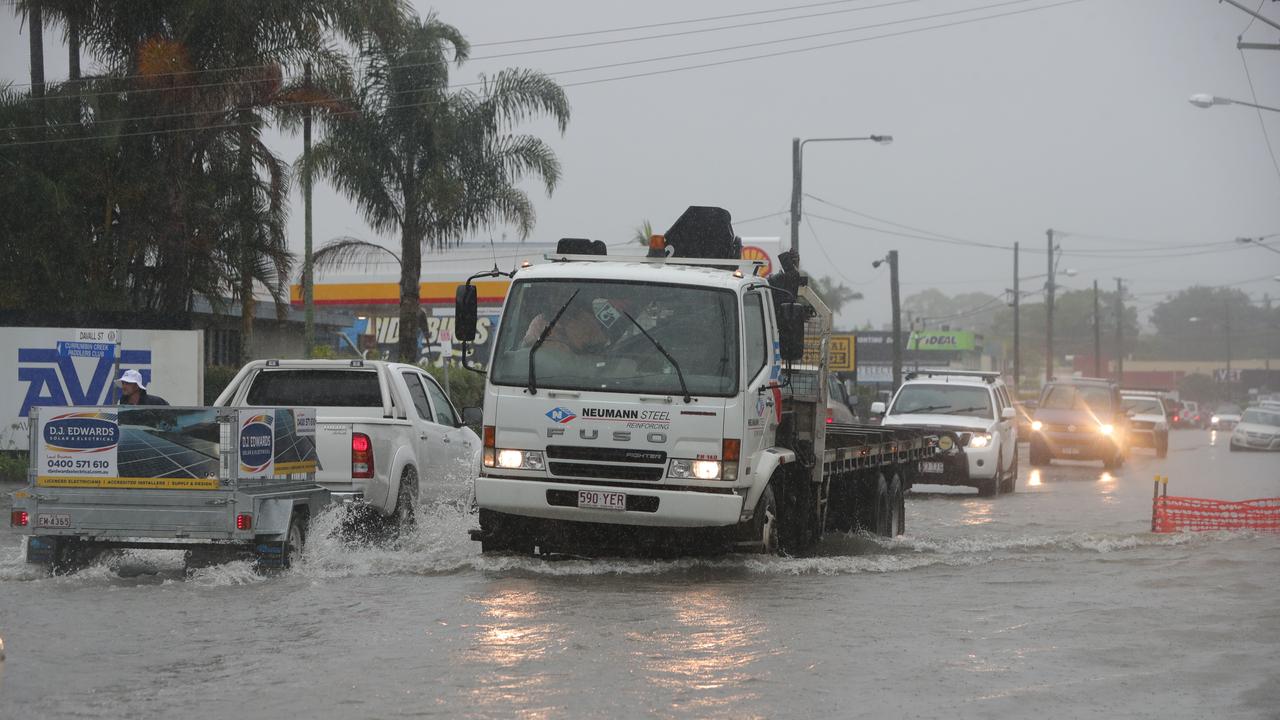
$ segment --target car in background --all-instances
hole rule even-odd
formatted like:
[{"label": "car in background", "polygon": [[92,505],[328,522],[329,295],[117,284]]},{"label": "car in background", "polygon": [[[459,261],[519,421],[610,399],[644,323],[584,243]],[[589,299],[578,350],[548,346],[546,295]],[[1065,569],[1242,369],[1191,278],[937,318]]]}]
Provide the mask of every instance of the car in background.
[{"label": "car in background", "polygon": [[859,420],[849,404],[849,397],[844,386],[836,376],[828,375],[828,382],[827,423],[833,423],[852,424]]},{"label": "car in background", "polygon": [[1207,416],[1201,410],[1198,403],[1193,401],[1182,401],[1182,408],[1183,411],[1180,420],[1182,426],[1201,429],[1206,429],[1209,425]]},{"label": "car in background", "polygon": [[938,446],[945,451],[951,450],[945,444],[956,443],[964,452],[944,454],[920,464],[916,483],[975,486],[981,495],[996,495],[1015,491],[1017,475],[1017,445],[1016,410],[999,372],[924,369],[908,373],[888,407],[882,402],[872,403],[871,414],[883,414],[882,426],[914,426],[950,431]]},{"label": "car in background", "polygon": [[1261,406],[1247,408],[1234,428],[1228,445],[1231,451],[1244,450],[1280,450],[1280,407],[1268,407]]},{"label": "car in background", "polygon": [[1043,467],[1055,459],[1086,460],[1101,460],[1108,470],[1122,466],[1128,454],[1129,418],[1124,408],[1118,385],[1106,379],[1077,377],[1048,382],[1043,389],[1038,407],[1034,414],[1029,451],[1031,465]]},{"label": "car in background", "polygon": [[1231,430],[1241,421],[1242,411],[1239,406],[1232,404],[1225,404],[1217,407],[1210,419],[1210,428],[1214,430]]},{"label": "car in background", "polygon": [[1154,449],[1158,458],[1166,458],[1168,450],[1170,422],[1164,405],[1159,398],[1147,395],[1122,395],[1123,405],[1130,418],[1130,447],[1145,447]]}]

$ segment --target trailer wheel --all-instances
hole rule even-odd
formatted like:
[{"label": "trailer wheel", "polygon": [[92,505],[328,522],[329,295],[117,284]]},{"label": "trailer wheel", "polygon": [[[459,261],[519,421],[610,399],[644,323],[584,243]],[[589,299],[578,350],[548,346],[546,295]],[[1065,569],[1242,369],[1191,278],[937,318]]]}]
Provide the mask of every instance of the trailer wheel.
[{"label": "trailer wheel", "polygon": [[291,515],[284,545],[282,559],[284,568],[290,568],[300,559],[305,543],[307,517],[305,513],[296,509]]},{"label": "trailer wheel", "polygon": [[875,500],[875,517],[874,522],[875,534],[882,537],[892,537],[895,523],[894,513],[896,506],[890,487],[884,476],[879,475]]}]

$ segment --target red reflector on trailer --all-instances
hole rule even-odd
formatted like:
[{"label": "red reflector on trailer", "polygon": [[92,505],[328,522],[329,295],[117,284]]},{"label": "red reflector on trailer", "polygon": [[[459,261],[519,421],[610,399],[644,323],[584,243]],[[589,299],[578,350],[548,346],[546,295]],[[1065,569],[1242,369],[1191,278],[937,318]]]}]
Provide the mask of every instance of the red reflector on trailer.
[{"label": "red reflector on trailer", "polygon": [[238,514],[236,517],[236,530],[247,530],[252,529],[252,515],[248,514]]},{"label": "red reflector on trailer", "polygon": [[11,512],[11,526],[18,527],[24,527],[28,525],[29,519],[29,515],[27,511],[23,510],[15,510]]}]

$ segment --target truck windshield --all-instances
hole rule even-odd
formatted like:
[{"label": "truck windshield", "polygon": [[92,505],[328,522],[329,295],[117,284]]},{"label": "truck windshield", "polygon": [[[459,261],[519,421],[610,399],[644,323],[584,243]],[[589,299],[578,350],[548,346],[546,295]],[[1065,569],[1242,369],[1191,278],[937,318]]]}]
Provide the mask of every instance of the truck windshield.
[{"label": "truck windshield", "polygon": [[[497,385],[528,386],[530,351],[563,305],[564,310],[534,354],[536,388],[675,394],[682,393],[677,370],[655,344],[655,340],[677,363],[691,395],[730,396],[737,392],[738,346],[736,296],[730,291],[689,286],[600,281],[532,280],[514,283],[499,329],[490,378]],[[630,314],[646,333],[642,333],[623,313]]]},{"label": "truck windshield", "polygon": [[915,414],[939,414],[978,417],[990,419],[994,417],[988,389],[981,387],[921,383],[908,385],[903,387],[889,412],[890,415]]}]

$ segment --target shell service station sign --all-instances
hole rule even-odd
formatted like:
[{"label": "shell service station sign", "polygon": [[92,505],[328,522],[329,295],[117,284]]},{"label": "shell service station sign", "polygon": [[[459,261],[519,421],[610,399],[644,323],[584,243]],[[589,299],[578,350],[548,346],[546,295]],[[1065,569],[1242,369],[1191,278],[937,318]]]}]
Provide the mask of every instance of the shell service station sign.
[{"label": "shell service station sign", "polygon": [[830,339],[829,352],[829,370],[833,372],[853,372],[856,366],[855,353],[856,344],[854,335],[832,335]]},{"label": "shell service station sign", "polygon": [[741,257],[743,260],[756,261],[762,261],[766,264],[757,270],[757,276],[766,277],[772,272],[772,260],[769,254],[762,248],[752,245],[742,247]]}]

